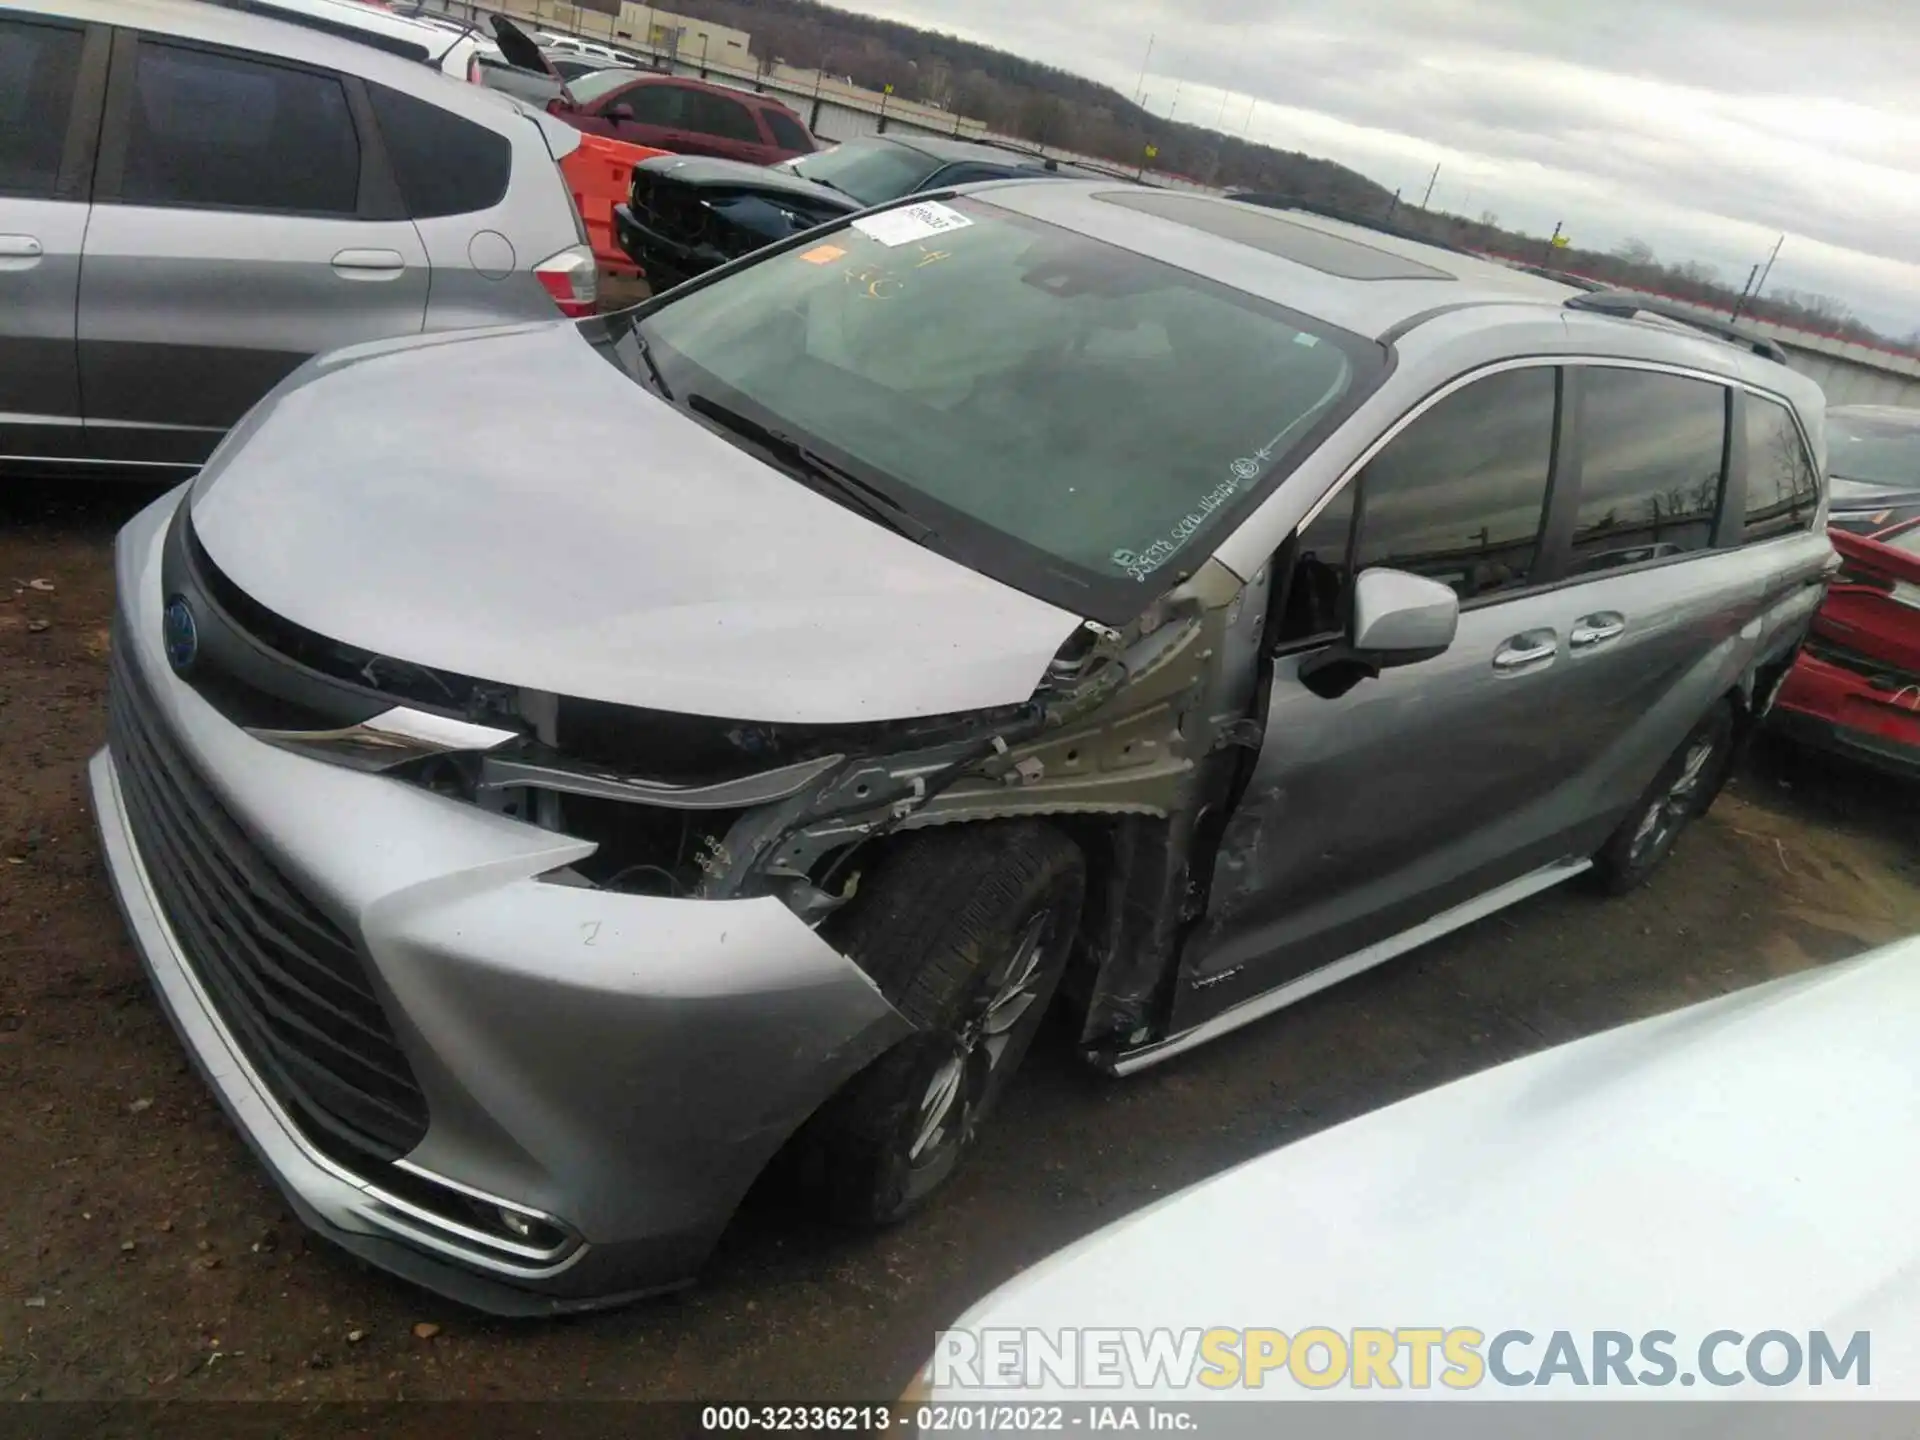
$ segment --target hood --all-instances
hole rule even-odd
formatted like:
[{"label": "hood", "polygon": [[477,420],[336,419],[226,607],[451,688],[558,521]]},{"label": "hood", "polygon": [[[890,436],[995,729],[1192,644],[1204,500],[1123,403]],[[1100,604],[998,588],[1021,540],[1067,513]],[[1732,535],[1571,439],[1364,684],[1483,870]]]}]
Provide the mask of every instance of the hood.
[{"label": "hood", "polygon": [[381,654],[501,683],[610,703],[770,723],[872,723],[1025,702],[1080,619],[884,530],[714,434],[603,359],[571,323],[555,322],[355,346],[309,363],[257,406],[215,454],[193,490],[192,524],[212,563],[262,606],[321,635]]},{"label": "hood", "polygon": [[653,176],[691,188],[801,196],[817,205],[839,206],[851,214],[862,207],[859,200],[807,179],[784,166],[761,166],[715,157],[687,156],[657,156],[640,162],[638,167]]},{"label": "hood", "polygon": [[[1920,940],[1908,940],[1862,959],[1813,970],[1505,1064],[1321,1132],[1144,1209],[1028,1270],[969,1310],[956,1326],[969,1331],[1103,1327],[1272,1327],[1290,1336],[1310,1327],[1478,1327],[1487,1338],[1518,1329],[1536,1337],[1514,1366],[1540,1365],[1547,1336],[1570,1330],[1585,1357],[1591,1331],[1675,1331],[1674,1356],[1689,1363],[1714,1330],[1825,1332],[1841,1346],[1854,1331],[1871,1331],[1872,1399],[1920,1398],[1920,1234],[1913,1221],[1920,1111]],[[1360,1400],[1378,1392],[1345,1387],[1307,1392],[1281,1373],[1258,1392],[1191,1392],[1269,1399],[1309,1394]],[[1600,1390],[1592,1398],[1702,1398],[1678,1387]],[[1489,1380],[1461,1397],[1518,1395]],[[1753,1383],[1723,1395],[1766,1398]],[[1128,1399],[1125,1387],[1086,1398]],[[1570,1398],[1562,1384],[1536,1393]]]}]

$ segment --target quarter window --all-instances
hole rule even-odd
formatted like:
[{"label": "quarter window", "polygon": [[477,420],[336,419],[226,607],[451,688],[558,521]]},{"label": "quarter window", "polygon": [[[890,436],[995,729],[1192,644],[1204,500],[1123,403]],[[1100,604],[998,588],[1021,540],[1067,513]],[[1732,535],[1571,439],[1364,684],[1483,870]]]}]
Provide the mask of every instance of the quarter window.
[{"label": "quarter window", "polygon": [[1349,561],[1356,487],[1350,483],[1332,497],[1318,515],[1297,533],[1288,574],[1278,578],[1286,584],[1274,641],[1286,646],[1335,638],[1345,629],[1350,576]]},{"label": "quarter window", "polygon": [[84,35],[77,29],[7,19],[0,21],[0,193],[48,198],[54,194],[75,88]]},{"label": "quarter window", "polygon": [[1588,573],[1709,548],[1719,505],[1725,457],[1727,390],[1716,383],[1648,371],[1594,367],[1583,373],[1581,493],[1572,544],[1574,572]]},{"label": "quarter window", "polygon": [[1790,411],[1783,405],[1750,395],[1746,403],[1746,483],[1744,539],[1751,542],[1811,529],[1820,496],[1815,471]]},{"label": "quarter window", "polygon": [[386,150],[411,218],[420,219],[463,214],[490,208],[504,196],[511,173],[512,146],[505,137],[413,96],[370,83],[367,89]]},{"label": "quarter window", "polygon": [[356,212],[360,154],[344,91],[336,77],[143,39],[138,49],[126,152],[119,199],[131,203],[349,215]]},{"label": "quarter window", "polygon": [[802,152],[811,152],[814,147],[804,128],[796,121],[783,112],[772,109],[765,109],[760,112],[768,125],[776,145],[783,150]]},{"label": "quarter window", "polygon": [[1361,518],[1354,568],[1391,567],[1430,577],[1452,586],[1465,601],[1526,585],[1536,572],[1554,445],[1557,373],[1553,367],[1537,366],[1503,372],[1480,380],[1438,402],[1391,442],[1360,476]]}]

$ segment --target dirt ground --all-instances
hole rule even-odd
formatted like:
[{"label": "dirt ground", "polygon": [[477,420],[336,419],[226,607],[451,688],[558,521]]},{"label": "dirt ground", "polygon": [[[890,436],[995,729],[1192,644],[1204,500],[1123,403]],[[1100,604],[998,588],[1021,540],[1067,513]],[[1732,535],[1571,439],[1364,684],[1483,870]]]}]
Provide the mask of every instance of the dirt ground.
[{"label": "dirt ground", "polygon": [[82,780],[83,761],[101,741],[111,534],[149,493],[12,483],[0,487],[0,826],[0,1233],[0,1396],[11,1398],[692,1398],[871,1401],[896,1395],[928,1348],[931,1330],[1019,1268],[1126,1211],[1260,1151],[1500,1060],[1920,931],[1916,792],[1844,767],[1764,749],[1646,890],[1613,902],[1570,887],[1549,893],[1139,1078],[1119,1083],[1085,1072],[1043,1039],[969,1169],[933,1212],[876,1238],[822,1234],[764,1201],[741,1214],[696,1289],[610,1314],[558,1322],[488,1321],[367,1269],[304,1233],[223,1119],[149,995],[102,876]]}]

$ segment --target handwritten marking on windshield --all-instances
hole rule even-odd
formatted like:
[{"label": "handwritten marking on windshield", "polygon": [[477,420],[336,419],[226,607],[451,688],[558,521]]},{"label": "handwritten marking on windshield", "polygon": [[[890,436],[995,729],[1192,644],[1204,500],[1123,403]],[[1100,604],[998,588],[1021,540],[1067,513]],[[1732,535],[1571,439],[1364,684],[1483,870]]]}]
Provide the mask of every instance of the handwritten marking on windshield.
[{"label": "handwritten marking on windshield", "polygon": [[1238,479],[1223,481],[1200,498],[1196,505],[1176,522],[1167,535],[1154,541],[1143,550],[1117,549],[1111,553],[1111,561],[1136,582],[1143,582],[1175,556],[1213,513],[1238,493]]}]

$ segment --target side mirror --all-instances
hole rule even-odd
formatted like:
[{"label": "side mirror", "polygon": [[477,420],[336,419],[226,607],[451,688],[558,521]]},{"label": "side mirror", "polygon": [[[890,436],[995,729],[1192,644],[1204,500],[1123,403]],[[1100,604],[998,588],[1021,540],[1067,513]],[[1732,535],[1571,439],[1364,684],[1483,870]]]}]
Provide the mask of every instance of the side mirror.
[{"label": "side mirror", "polygon": [[1355,581],[1348,638],[1305,660],[1298,673],[1303,684],[1323,698],[1338,698],[1363,679],[1376,678],[1382,670],[1419,663],[1444,653],[1452,643],[1458,628],[1459,600],[1453,589],[1439,582],[1394,569],[1378,568],[1362,572]]}]

